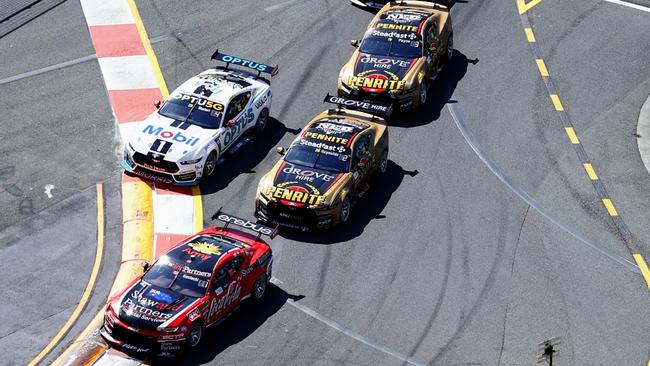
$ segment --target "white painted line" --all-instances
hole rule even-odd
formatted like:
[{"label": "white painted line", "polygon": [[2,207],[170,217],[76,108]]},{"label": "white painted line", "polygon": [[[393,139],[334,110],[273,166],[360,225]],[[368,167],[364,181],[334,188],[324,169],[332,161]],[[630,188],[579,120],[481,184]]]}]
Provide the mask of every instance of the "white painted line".
[{"label": "white painted line", "polygon": [[270,12],[272,12],[290,6],[299,1],[302,1],[300,0],[287,0],[287,1],[274,5],[270,6],[265,8],[265,11]]},{"label": "white painted line", "polygon": [[647,12],[650,12],[650,7],[646,7],[641,5],[630,3],[624,1],[618,0],[605,0],[605,1],[616,4],[628,7]]},{"label": "white painted line", "polygon": [[173,194],[154,194],[153,221],[156,234],[172,234],[189,235],[193,234],[194,223],[193,221],[194,203],[193,197],[189,195]]},{"label": "white painted line", "polygon": [[150,65],[150,62],[147,55],[138,55],[136,56],[130,56],[103,58],[98,59],[101,70],[104,78],[107,90],[126,90],[137,89],[158,88],[158,84]]},{"label": "white painted line", "polygon": [[81,3],[88,26],[127,24],[135,24],[135,20],[132,14],[127,0],[81,0]]},{"label": "white painted line", "polygon": [[48,198],[52,198],[53,196],[51,192],[55,187],[53,184],[48,184],[44,186],[44,193],[46,194]]}]

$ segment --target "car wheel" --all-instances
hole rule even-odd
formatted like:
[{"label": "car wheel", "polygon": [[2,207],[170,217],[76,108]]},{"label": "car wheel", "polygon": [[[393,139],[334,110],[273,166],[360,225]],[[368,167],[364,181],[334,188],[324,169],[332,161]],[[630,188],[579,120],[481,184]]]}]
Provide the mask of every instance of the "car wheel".
[{"label": "car wheel", "polygon": [[450,33],[447,43],[447,61],[450,62],[452,61],[454,51],[453,48],[453,33]]},{"label": "car wheel", "polygon": [[206,177],[213,175],[214,172],[216,168],[217,156],[216,151],[211,151],[207,158],[204,165],[203,176]]},{"label": "car wheel", "polygon": [[269,112],[267,108],[264,108],[260,113],[257,119],[255,127],[255,132],[257,133],[261,133],[265,128],[268,122]]},{"label": "car wheel", "polygon": [[190,349],[191,348],[195,348],[200,344],[204,331],[203,325],[199,322],[194,322],[190,327],[187,338],[187,343]]},{"label": "car wheel", "polygon": [[379,163],[379,173],[383,175],[384,174],[386,173],[388,164],[388,150],[384,150],[382,153],[380,162]]},{"label": "car wheel", "polygon": [[427,99],[428,85],[426,81],[424,81],[420,84],[419,97],[419,105],[423,105],[426,103]]},{"label": "car wheel", "polygon": [[340,222],[343,223],[347,222],[349,218],[350,214],[351,206],[350,201],[348,197],[345,197],[342,202],[339,217]]},{"label": "car wheel", "polygon": [[257,278],[253,286],[252,292],[252,296],[255,301],[260,301],[266,292],[266,290],[268,283],[268,278],[266,273],[264,273],[259,277]]}]

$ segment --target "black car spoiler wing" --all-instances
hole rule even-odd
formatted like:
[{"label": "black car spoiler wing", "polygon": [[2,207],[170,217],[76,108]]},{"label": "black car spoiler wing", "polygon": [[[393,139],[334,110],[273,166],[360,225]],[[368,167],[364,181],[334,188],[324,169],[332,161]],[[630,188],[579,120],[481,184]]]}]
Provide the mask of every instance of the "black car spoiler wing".
[{"label": "black car spoiler wing", "polygon": [[253,231],[257,234],[257,240],[263,235],[267,236],[271,239],[275,238],[279,231],[279,225],[274,228],[264,225],[252,222],[246,219],[240,218],[236,216],[226,213],[222,212],[222,208],[218,208],[220,209],[210,218],[213,220],[218,220],[226,223],[222,229],[227,230],[230,224],[234,225]]},{"label": "black car spoiler wing", "polygon": [[246,67],[258,72],[258,77],[263,73],[269,74],[272,76],[276,76],[280,68],[276,65],[275,67],[253,61],[230,55],[222,53],[221,54],[217,48],[211,57],[212,60],[214,60],[226,63],[226,71],[230,64]]}]

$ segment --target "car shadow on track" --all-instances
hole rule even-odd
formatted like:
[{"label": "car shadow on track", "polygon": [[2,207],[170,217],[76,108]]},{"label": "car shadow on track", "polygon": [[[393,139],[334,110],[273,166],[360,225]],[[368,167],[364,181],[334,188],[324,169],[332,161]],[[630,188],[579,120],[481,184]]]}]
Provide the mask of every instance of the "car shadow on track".
[{"label": "car shadow on track", "polygon": [[409,171],[405,170],[393,161],[389,159],[386,174],[371,183],[371,187],[365,195],[353,206],[349,221],[330,232],[304,232],[297,230],[286,228],[281,229],[280,234],[282,237],[300,242],[316,244],[331,244],[348,241],[362,235],[366,227],[372,220],[386,218],[381,213],[387,205],[392,195],[399,187],[403,181],[405,176],[414,177],[419,173],[418,170]]},{"label": "car shadow on track", "polygon": [[305,297],[301,295],[293,295],[270,283],[264,298],[258,304],[246,300],[237,311],[220,325],[208,328],[202,341],[197,349],[172,359],[157,358],[150,360],[150,365],[195,365],[209,363],[215,359],[220,353],[250,336],[272,316],[280,310],[288,300],[299,301]]},{"label": "car shadow on track", "polygon": [[257,135],[243,136],[236,144],[246,141],[246,139],[251,139],[238,148],[225,154],[222,162],[217,165],[214,175],[202,180],[200,187],[202,194],[208,194],[217,192],[227,187],[233,179],[242,174],[255,174],[253,168],[258,165],[279,142],[286,133],[298,134],[301,129],[292,129],[288,128],[281,122],[274,118],[270,117],[266,127],[263,132]]},{"label": "car shadow on track", "polygon": [[463,78],[467,71],[469,64],[475,65],[480,60],[476,59],[469,59],[460,51],[454,50],[451,63],[445,67],[439,76],[429,88],[428,102],[416,110],[402,114],[398,114],[387,121],[389,126],[400,127],[414,127],[428,124],[438,119],[442,110],[446,104],[454,101],[450,100],[459,81]]}]

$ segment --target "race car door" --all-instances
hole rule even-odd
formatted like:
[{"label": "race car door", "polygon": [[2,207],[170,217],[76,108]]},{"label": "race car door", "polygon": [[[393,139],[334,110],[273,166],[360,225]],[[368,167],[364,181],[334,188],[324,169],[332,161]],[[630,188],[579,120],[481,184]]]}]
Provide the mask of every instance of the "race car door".
[{"label": "race car door", "polygon": [[222,127],[224,131],[220,134],[218,141],[220,153],[225,151],[232,146],[247,129],[250,128],[254,119],[254,114],[253,109],[248,104],[252,104],[250,91],[244,91],[233,97],[226,110],[222,123]]},{"label": "race car door", "polygon": [[366,192],[369,187],[370,169],[372,165],[371,142],[371,134],[367,132],[357,138],[353,146],[352,173],[353,171],[353,187],[356,196],[360,197]]},{"label": "race car door", "polygon": [[208,324],[214,323],[220,320],[238,304],[241,298],[242,292],[241,277],[241,265],[243,261],[241,257],[236,257],[223,265],[216,273],[212,288],[210,304],[208,315]]}]

